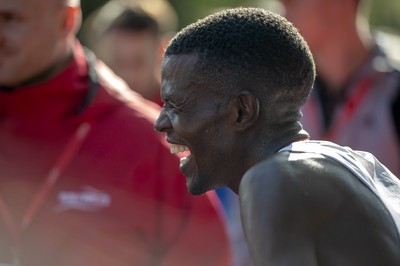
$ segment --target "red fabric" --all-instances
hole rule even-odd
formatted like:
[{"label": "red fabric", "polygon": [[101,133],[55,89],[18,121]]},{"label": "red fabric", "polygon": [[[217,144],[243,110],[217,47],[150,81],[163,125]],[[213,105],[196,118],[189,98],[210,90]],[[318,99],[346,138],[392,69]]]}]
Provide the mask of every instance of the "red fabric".
[{"label": "red fabric", "polygon": [[[101,85],[92,101],[82,114],[76,114],[88,90],[87,64],[81,47],[77,44],[73,62],[53,79],[39,85],[21,88],[11,92],[0,92],[0,195],[15,221],[19,222],[51,169],[80,124],[85,121],[91,123],[91,129],[79,150],[70,161],[50,191],[45,202],[41,205],[28,228],[20,234],[21,240],[20,254],[23,265],[51,266],[70,266],[169,265],[173,266],[186,265],[230,265],[228,242],[223,223],[212,195],[197,197],[188,194],[185,184],[185,178],[178,172],[178,159],[170,155],[163,142],[164,136],[154,131],[152,125],[160,107],[143,99],[130,90],[103,65],[98,61],[96,67]],[[0,263],[12,263],[12,237],[0,216]]]}]

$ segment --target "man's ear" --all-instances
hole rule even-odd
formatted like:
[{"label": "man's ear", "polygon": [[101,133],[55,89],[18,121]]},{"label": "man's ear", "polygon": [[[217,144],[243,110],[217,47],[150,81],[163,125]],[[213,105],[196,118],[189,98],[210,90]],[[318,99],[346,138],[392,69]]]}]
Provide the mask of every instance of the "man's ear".
[{"label": "man's ear", "polygon": [[247,91],[241,91],[238,95],[236,99],[236,107],[235,105],[236,111],[236,117],[235,125],[236,123],[236,128],[240,130],[244,130],[252,126],[258,118],[259,114],[259,101],[251,92]]}]

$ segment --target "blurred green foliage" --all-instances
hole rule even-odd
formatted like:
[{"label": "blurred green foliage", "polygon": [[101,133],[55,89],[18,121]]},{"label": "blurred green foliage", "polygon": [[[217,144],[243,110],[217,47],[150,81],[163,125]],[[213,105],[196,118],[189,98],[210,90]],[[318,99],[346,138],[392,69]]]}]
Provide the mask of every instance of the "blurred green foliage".
[{"label": "blurred green foliage", "polygon": [[393,30],[400,34],[400,0],[374,0],[371,5],[370,10],[369,20],[372,25],[377,27],[386,28]]},{"label": "blurred green foliage", "polygon": [[[179,29],[209,14],[214,11],[222,8],[242,6],[259,6],[260,0],[169,0],[173,7],[175,8],[179,18]],[[370,21],[373,26],[384,27],[394,30],[400,33],[400,0],[372,0],[370,5],[369,16]],[[84,19],[93,11],[108,1],[109,0],[81,0]],[[263,1],[267,2],[270,0],[265,0]]]}]

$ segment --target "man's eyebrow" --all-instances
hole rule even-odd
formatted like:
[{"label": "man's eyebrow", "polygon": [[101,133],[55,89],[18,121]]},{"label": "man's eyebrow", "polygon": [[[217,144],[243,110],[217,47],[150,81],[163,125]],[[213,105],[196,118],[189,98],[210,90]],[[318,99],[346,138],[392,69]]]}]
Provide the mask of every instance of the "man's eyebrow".
[{"label": "man's eyebrow", "polygon": [[164,95],[161,95],[161,98],[163,102],[169,102],[169,97]]},{"label": "man's eyebrow", "polygon": [[11,9],[6,10],[2,9],[4,10],[0,10],[0,17],[5,18],[15,16],[16,11],[14,10],[9,10]]},{"label": "man's eyebrow", "polygon": [[161,98],[163,102],[167,102],[170,103],[171,101],[171,97],[169,93],[167,92],[162,91],[161,96]]},{"label": "man's eyebrow", "polygon": [[177,95],[165,94],[164,93],[161,97],[163,101],[163,102],[168,103],[175,106],[180,106],[184,104],[185,104],[185,100],[186,98],[187,97],[183,98]]},{"label": "man's eyebrow", "polygon": [[9,20],[16,17],[21,17],[22,15],[22,13],[16,8],[8,7],[10,8],[6,8],[0,9],[0,20],[4,21]]},{"label": "man's eyebrow", "polygon": [[173,94],[172,96],[170,91],[171,89],[171,85],[168,81],[167,83],[164,83],[161,88],[161,98],[169,100],[171,100],[172,97],[173,99]]}]

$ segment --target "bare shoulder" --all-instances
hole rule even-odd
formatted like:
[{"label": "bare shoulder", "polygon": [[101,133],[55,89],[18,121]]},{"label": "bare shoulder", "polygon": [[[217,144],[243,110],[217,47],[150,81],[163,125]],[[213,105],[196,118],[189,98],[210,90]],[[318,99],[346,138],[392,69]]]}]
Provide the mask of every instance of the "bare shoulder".
[{"label": "bare shoulder", "polygon": [[350,174],[345,169],[336,163],[325,157],[317,154],[303,153],[291,153],[281,152],[257,164],[248,170],[243,177],[240,187],[240,193],[242,201],[272,201],[277,201],[278,204],[283,204],[289,200],[292,206],[302,202],[293,201],[300,198],[308,198],[312,200],[317,200],[324,204],[323,199],[328,198],[332,205],[334,199],[341,200],[336,195],[337,190],[341,190],[344,186],[342,178],[337,177]]},{"label": "bare shoulder", "polygon": [[[348,169],[339,163],[323,155],[311,153],[297,153],[281,152],[255,165],[246,172],[242,179],[239,190],[240,199],[242,207],[248,207],[258,209],[262,209],[275,214],[283,219],[304,219],[304,222],[315,224],[331,219],[344,209],[353,207],[366,215],[376,211],[380,212],[383,208],[382,202]],[[302,209],[302,214],[299,218],[293,214]],[[369,208],[363,208],[362,204],[368,204]]]},{"label": "bare shoulder", "polygon": [[326,172],[334,172],[334,169],[328,170],[331,163],[321,156],[312,154],[299,154],[294,158],[289,156],[287,152],[277,154],[272,157],[253,166],[244,176],[240,185],[239,193],[242,219],[245,233],[255,265],[304,265],[313,266],[318,264],[314,240],[318,234],[318,229],[323,222],[333,216],[343,203],[343,199],[331,183],[335,179]]},{"label": "bare shoulder", "polygon": [[397,250],[400,246],[396,231],[389,214],[379,199],[346,168],[331,159],[318,154],[281,152],[254,166],[246,172],[240,185],[239,193],[244,229],[255,265],[281,265],[349,265],[344,261],[355,261],[357,265],[398,265],[400,258]]}]

